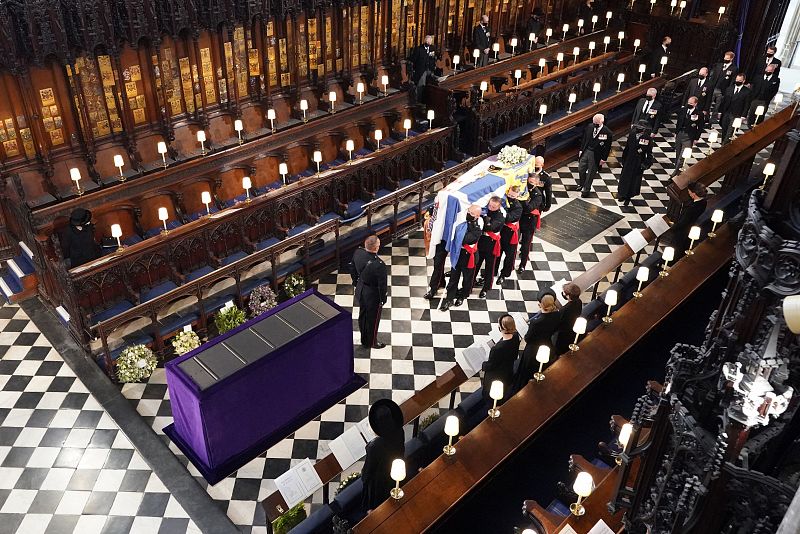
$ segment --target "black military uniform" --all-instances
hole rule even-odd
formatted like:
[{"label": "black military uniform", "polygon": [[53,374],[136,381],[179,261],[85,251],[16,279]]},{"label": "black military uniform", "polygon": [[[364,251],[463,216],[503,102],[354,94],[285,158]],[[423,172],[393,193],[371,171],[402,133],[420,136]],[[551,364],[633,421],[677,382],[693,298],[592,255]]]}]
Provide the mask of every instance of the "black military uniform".
[{"label": "black military uniform", "polygon": [[518,199],[512,199],[506,196],[503,201],[503,206],[506,212],[504,225],[501,229],[501,247],[504,257],[502,269],[496,283],[501,285],[507,277],[511,275],[516,257],[517,247],[519,243],[519,222],[524,208]]},{"label": "black military uniform", "polygon": [[361,247],[354,252],[351,268],[351,275],[355,288],[355,297],[359,306],[359,315],[358,319],[362,346],[368,347],[383,348],[382,344],[377,341],[377,333],[381,310],[387,299],[387,267],[377,254],[370,253]]},{"label": "black military uniform", "polygon": [[640,125],[645,120],[648,128],[653,132],[658,132],[661,121],[662,103],[654,99],[650,100],[648,96],[638,99],[631,122],[632,126]]},{"label": "black military uniform", "polygon": [[433,259],[433,272],[430,279],[429,290],[424,296],[424,298],[429,299],[433,298],[440,288],[445,288],[444,273],[445,263],[447,255],[446,242],[442,240],[436,245],[434,258]]},{"label": "black military uniform", "polygon": [[[481,229],[477,220],[468,220],[460,224],[467,226],[464,234],[456,263],[452,267],[450,278],[447,287],[447,296],[440,309],[446,311],[454,300],[457,307],[468,297],[471,292],[474,279],[474,273],[478,254],[477,243],[481,235]],[[458,290],[459,279],[463,279],[460,292]],[[453,256],[451,250],[451,262]],[[456,232],[460,231],[458,226]]]},{"label": "black military uniform", "polygon": [[689,81],[685,94],[685,98],[684,105],[692,95],[698,99],[697,108],[702,112],[707,114],[711,103],[711,99],[713,92],[713,85],[708,76],[704,77],[696,76]]},{"label": "black military uniform", "polygon": [[677,113],[675,145],[676,145],[676,155],[675,172],[678,172],[683,162],[682,153],[684,148],[693,146],[694,142],[700,139],[705,127],[705,116],[699,108],[699,106],[693,107],[687,105],[680,108]]},{"label": "black military uniform", "polygon": [[518,269],[519,273],[523,272],[528,262],[532,240],[535,230],[539,228],[541,213],[548,211],[550,208],[552,200],[552,181],[550,176],[547,172],[543,171],[539,174],[539,178],[542,183],[542,187],[535,187],[528,184],[528,198],[522,202],[523,212],[520,221],[520,232],[521,236],[520,251],[520,263]]},{"label": "black military uniform", "polygon": [[720,120],[720,124],[723,135],[723,143],[727,143],[730,139],[733,133],[733,122],[736,117],[745,117],[749,108],[751,91],[748,87],[734,84],[726,90],[719,109],[722,116]]},{"label": "black military uniform", "polygon": [[484,225],[482,234],[478,242],[478,259],[475,269],[476,277],[483,262],[486,262],[484,269],[482,278],[477,278],[475,283],[482,286],[480,294],[480,298],[485,298],[487,292],[491,289],[497,269],[499,258],[502,252],[500,242],[500,232],[504,224],[505,220],[503,213],[499,208],[494,211],[490,211],[487,206],[487,211],[483,218]]}]

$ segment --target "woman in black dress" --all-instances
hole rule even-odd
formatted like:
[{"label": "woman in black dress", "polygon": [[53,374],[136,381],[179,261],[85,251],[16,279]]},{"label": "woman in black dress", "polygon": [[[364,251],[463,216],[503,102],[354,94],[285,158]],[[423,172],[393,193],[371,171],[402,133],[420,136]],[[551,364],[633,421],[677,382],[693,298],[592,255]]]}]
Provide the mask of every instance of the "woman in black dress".
[{"label": "woman in black dress", "polygon": [[530,321],[525,337],[526,345],[515,378],[515,386],[513,390],[517,391],[526,385],[540,365],[536,360],[536,356],[539,346],[545,345],[551,348],[551,363],[554,358],[552,338],[558,328],[560,320],[560,315],[557,310],[554,297],[546,293],[541,299],[539,304],[541,312]]},{"label": "woman in black dress", "polygon": [[622,156],[622,171],[620,176],[617,197],[618,201],[622,201],[624,206],[628,206],[632,198],[639,195],[641,190],[641,184],[644,170],[650,167],[652,163],[652,150],[651,129],[640,123],[635,126],[629,135]]},{"label": "woman in black dress", "polygon": [[503,337],[491,348],[487,362],[483,363],[482,368],[484,375],[482,380],[483,398],[487,404],[492,404],[492,399],[488,396],[493,381],[498,380],[503,383],[503,399],[497,403],[501,404],[511,396],[514,375],[513,368],[519,352],[520,338],[518,334],[514,320],[510,315],[505,314],[499,318],[499,329]]}]

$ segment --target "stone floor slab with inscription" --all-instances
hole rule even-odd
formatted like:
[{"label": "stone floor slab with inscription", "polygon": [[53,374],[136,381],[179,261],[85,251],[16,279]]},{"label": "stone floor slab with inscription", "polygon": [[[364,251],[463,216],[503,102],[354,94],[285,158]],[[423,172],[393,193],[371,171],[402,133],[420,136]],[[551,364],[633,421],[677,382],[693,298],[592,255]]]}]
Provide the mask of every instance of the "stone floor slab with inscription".
[{"label": "stone floor slab with inscription", "polygon": [[624,216],[578,198],[542,218],[541,228],[536,233],[537,237],[568,252],[571,252],[623,219]]}]

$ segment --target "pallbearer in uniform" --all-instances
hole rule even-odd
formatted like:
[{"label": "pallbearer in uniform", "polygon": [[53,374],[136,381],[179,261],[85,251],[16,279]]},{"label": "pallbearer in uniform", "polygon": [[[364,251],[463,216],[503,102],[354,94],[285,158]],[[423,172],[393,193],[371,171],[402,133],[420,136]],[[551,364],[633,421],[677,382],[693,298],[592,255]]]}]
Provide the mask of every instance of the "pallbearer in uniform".
[{"label": "pallbearer in uniform", "polygon": [[[479,257],[475,268],[476,284],[482,286],[479,297],[485,298],[488,291],[492,289],[494,278],[502,251],[500,241],[500,232],[506,220],[501,209],[502,200],[499,196],[492,196],[489,201],[486,212],[482,217],[483,221],[483,232],[478,242],[478,249]],[[485,262],[482,278],[477,276],[481,266]]]},{"label": "pallbearer in uniform", "polygon": [[541,214],[549,210],[552,202],[552,181],[550,176],[544,169],[544,158],[538,155],[535,159],[535,168],[538,172],[529,174],[527,185],[527,192],[519,197],[523,207],[523,211],[520,221],[521,242],[520,247],[520,263],[517,271],[521,274],[527,265],[534,232],[540,227]]},{"label": "pallbearer in uniform", "polygon": [[503,205],[506,214],[504,224],[501,230],[501,247],[504,258],[502,269],[499,276],[496,281],[497,285],[502,285],[506,278],[510,276],[513,270],[516,257],[517,247],[519,243],[519,222],[522,215],[523,208],[518,199],[519,191],[519,186],[513,185],[508,189]]},{"label": "pallbearer in uniform", "polygon": [[639,195],[641,190],[641,184],[644,170],[650,167],[652,163],[652,142],[650,134],[649,123],[648,119],[642,119],[629,135],[621,158],[623,166],[619,181],[617,197],[618,201],[622,201],[624,206],[628,206],[632,198]]},{"label": "pallbearer in uniform", "polygon": [[[446,312],[451,305],[460,306],[471,292],[474,279],[474,271],[477,263],[478,249],[477,244],[482,232],[480,224],[481,208],[474,204],[469,206],[465,222],[460,223],[454,230],[454,237],[451,243],[450,256],[452,268],[450,278],[447,287],[447,296],[440,309]],[[460,278],[462,282],[461,291],[457,290]]]},{"label": "pallbearer in uniform", "polygon": [[362,346],[369,348],[382,348],[386,345],[378,341],[377,336],[378,328],[382,307],[385,303],[387,298],[387,283],[388,277],[386,265],[377,254],[381,244],[379,238],[374,235],[369,235],[364,242],[364,249],[360,248],[355,251],[351,265],[351,276],[355,286],[355,297],[359,307],[359,315],[358,319]]},{"label": "pallbearer in uniform", "polygon": [[446,287],[444,282],[445,278],[444,273],[446,257],[447,257],[446,242],[442,240],[436,245],[434,258],[433,259],[433,272],[430,279],[429,290],[423,296],[425,299],[430,300],[437,294],[439,289]]}]

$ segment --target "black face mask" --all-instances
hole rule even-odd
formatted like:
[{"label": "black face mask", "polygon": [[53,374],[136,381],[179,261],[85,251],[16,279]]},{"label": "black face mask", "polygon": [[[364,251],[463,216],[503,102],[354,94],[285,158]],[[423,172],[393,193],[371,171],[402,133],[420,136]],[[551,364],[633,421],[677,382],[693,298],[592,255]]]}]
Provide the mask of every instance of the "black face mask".
[{"label": "black face mask", "polygon": [[647,95],[646,97],[648,101],[650,101],[654,100],[654,97],[650,95]]},{"label": "black face mask", "polygon": [[466,219],[468,223],[471,223],[476,221],[477,220],[476,217],[472,216],[471,214],[467,214]]},{"label": "black face mask", "polygon": [[771,76],[772,72],[766,71],[766,69],[764,73],[765,75],[766,76]]},{"label": "black face mask", "polygon": [[772,53],[767,53],[766,56],[767,58],[771,58],[775,55]]},{"label": "black face mask", "polygon": [[700,75],[700,79],[702,80],[706,79],[706,76],[704,75]]},{"label": "black face mask", "polygon": [[738,87],[741,87],[743,84],[743,82],[741,82],[737,81],[736,83],[735,81],[735,85]]}]

